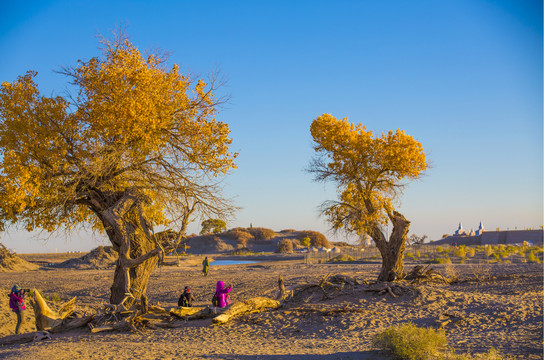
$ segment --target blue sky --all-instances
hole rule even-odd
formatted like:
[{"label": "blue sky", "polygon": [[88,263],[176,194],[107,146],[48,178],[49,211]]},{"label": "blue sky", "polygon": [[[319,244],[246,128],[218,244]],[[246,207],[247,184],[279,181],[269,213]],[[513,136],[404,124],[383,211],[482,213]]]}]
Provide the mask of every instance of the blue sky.
[{"label": "blue sky", "polygon": [[[305,171],[313,152],[309,127],[313,119],[325,112],[364,125],[377,133],[400,127],[420,141],[433,166],[424,177],[406,188],[399,210],[412,222],[411,233],[427,234],[432,240],[453,232],[461,221],[466,229],[476,229],[481,219],[488,230],[540,227],[543,221],[542,1],[307,1],[109,1],[5,1],[0,4],[0,81],[12,81],[30,69],[38,71],[38,84],[43,95],[63,95],[68,87],[66,78],[53,72],[63,66],[75,65],[77,60],[98,56],[96,34],[107,34],[119,24],[125,24],[131,40],[141,51],[157,48],[170,52],[171,63],[178,63],[183,71],[204,76],[218,67],[229,82],[220,92],[231,95],[231,100],[217,117],[230,125],[234,151],[239,151],[238,168],[224,180],[227,193],[243,208],[227,226],[260,226],[280,230],[288,228],[318,230],[335,240],[317,209],[322,201],[337,198],[334,186],[315,183]],[[8,231],[0,241],[18,252],[43,252],[91,249],[104,241],[98,235],[89,240],[88,234],[56,235],[43,242],[24,232]],[[197,232],[201,229],[195,224],[190,230]]]}]

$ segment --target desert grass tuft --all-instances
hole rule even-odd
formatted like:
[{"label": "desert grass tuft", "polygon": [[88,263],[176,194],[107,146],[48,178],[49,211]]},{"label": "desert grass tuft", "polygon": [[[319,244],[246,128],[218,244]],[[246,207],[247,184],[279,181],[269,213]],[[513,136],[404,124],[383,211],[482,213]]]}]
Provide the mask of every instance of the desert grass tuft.
[{"label": "desert grass tuft", "polygon": [[375,335],[373,339],[373,345],[377,348],[385,351],[391,354],[394,359],[405,360],[485,360],[513,360],[514,358],[507,356],[492,348],[486,353],[474,355],[468,354],[457,354],[450,348],[444,329],[436,330],[432,328],[417,327],[411,322],[400,326],[387,329]]},{"label": "desert grass tuft", "polygon": [[440,355],[448,350],[448,342],[444,330],[435,330],[431,328],[419,328],[412,323],[408,323],[397,327],[387,329],[375,335],[373,341],[373,345],[378,348],[386,351],[390,353],[397,359],[415,360],[439,358]]}]

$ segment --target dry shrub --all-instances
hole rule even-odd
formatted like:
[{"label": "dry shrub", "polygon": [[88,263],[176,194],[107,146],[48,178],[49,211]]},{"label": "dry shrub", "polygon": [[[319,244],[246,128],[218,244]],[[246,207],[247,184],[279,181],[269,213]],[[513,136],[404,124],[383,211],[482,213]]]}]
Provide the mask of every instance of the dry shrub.
[{"label": "dry shrub", "polygon": [[236,228],[228,231],[222,234],[222,236],[235,240],[239,245],[243,244],[244,247],[247,243],[247,242],[254,239],[254,236],[252,235],[244,229],[240,228]]},{"label": "dry shrub", "polygon": [[512,357],[504,355],[492,347],[487,353],[480,354],[473,356],[469,354],[457,354],[449,347],[447,338],[443,329],[435,330],[432,328],[419,328],[411,322],[397,327],[387,329],[377,334],[373,339],[373,345],[380,349],[387,351],[396,359],[417,360],[434,360],[438,359],[449,360],[513,360]]},{"label": "dry shrub", "polygon": [[289,239],[282,239],[278,244],[277,252],[282,253],[293,253],[293,242]]},{"label": "dry shrub", "polygon": [[392,353],[395,358],[412,360],[431,359],[440,358],[443,352],[447,351],[448,342],[444,330],[435,330],[431,328],[419,328],[412,323],[408,323],[394,328],[390,328],[379,333],[374,337],[373,342],[374,346]]},{"label": "dry shrub", "polygon": [[250,228],[246,229],[257,241],[262,240],[268,240],[273,238],[277,235],[276,234],[273,230],[265,228],[261,228],[257,227],[258,228]]},{"label": "dry shrub", "polygon": [[328,261],[331,262],[346,262],[355,261],[355,260],[352,256],[344,254],[341,254],[337,256]]},{"label": "dry shrub", "polygon": [[283,229],[285,230],[281,230],[280,233],[287,233],[296,232],[296,230],[292,229]]},{"label": "dry shrub", "polygon": [[323,234],[316,231],[301,231],[297,233],[297,238],[300,240],[308,236],[311,240],[311,246],[318,247],[323,247],[330,248],[331,246],[329,242],[325,236]]}]

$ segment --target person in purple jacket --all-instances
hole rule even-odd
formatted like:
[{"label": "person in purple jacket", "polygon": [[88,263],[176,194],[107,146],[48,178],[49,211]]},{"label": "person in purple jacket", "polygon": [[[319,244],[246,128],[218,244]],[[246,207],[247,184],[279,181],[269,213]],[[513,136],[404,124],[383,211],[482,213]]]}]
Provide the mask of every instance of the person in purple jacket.
[{"label": "person in purple jacket", "polygon": [[231,303],[230,297],[228,293],[232,290],[232,285],[227,286],[226,288],[224,282],[220,281],[218,281],[216,285],[216,290],[215,294],[218,300],[218,307],[221,307],[219,308],[225,307]]},{"label": "person in purple jacket", "polygon": [[15,334],[19,334],[20,328],[23,323],[23,316],[22,312],[26,309],[24,302],[24,296],[25,290],[21,289],[21,287],[17,285],[14,285],[9,295],[9,305],[13,312],[15,312],[17,316],[17,322],[15,332]]}]

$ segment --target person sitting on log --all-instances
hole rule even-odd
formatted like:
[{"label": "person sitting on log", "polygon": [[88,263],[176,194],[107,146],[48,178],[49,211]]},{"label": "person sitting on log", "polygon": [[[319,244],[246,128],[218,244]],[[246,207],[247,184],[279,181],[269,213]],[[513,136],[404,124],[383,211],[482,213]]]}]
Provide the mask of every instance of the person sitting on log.
[{"label": "person sitting on log", "polygon": [[[225,307],[231,303],[230,297],[228,293],[233,290],[232,289],[232,284],[227,287],[226,287],[223,281],[218,281],[216,285],[216,291],[214,296],[217,300],[213,305],[221,308]],[[214,302],[212,299],[212,303]]]},{"label": "person sitting on log", "polygon": [[178,306],[183,307],[192,307],[193,302],[196,300],[188,286],[185,286],[184,291],[181,295],[178,301]]},{"label": "person sitting on log", "polygon": [[15,312],[17,316],[17,322],[15,332],[15,334],[19,334],[20,328],[22,326],[24,318],[22,313],[26,308],[24,301],[24,296],[28,289],[21,289],[21,287],[17,285],[14,285],[9,295],[9,305],[13,312]]}]

